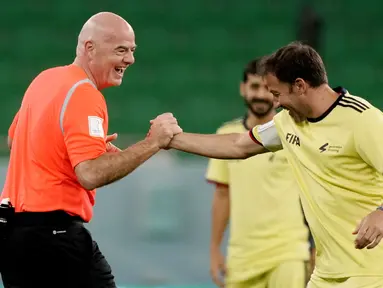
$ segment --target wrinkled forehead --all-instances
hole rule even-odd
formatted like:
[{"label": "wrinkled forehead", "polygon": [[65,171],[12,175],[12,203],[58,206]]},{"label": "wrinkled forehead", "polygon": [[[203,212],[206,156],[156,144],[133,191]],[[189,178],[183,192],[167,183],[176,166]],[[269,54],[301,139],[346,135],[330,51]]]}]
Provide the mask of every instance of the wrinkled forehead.
[{"label": "wrinkled forehead", "polygon": [[104,31],[103,39],[105,43],[106,43],[113,46],[124,46],[130,48],[134,48],[136,47],[135,36],[134,30],[129,26],[123,26],[121,27],[117,27],[113,29],[112,28],[106,29]]}]

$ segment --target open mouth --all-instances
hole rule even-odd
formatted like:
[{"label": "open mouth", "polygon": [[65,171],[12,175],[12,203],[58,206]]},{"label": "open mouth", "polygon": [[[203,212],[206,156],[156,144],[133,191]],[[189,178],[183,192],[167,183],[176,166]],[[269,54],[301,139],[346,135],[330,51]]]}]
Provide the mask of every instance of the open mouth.
[{"label": "open mouth", "polygon": [[123,76],[124,72],[124,68],[120,67],[115,67],[115,71],[116,71],[118,75]]}]

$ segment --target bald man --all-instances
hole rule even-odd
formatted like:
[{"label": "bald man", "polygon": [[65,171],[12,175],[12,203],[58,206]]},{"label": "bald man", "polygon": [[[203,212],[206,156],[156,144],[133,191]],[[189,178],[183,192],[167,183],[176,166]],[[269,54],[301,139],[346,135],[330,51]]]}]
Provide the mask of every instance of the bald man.
[{"label": "bald man", "polygon": [[4,240],[1,244],[1,273],[5,287],[46,287],[53,288],[116,287],[110,267],[89,232],[82,224],[91,221],[95,199],[95,189],[114,182],[129,174],[162,148],[167,146],[174,135],[182,131],[171,113],[165,113],[152,120],[150,131],[145,139],[124,150],[119,149],[109,142],[116,138],[116,134],[108,136],[108,116],[106,102],[100,91],[105,88],[120,85],[126,69],[134,63],[135,37],[133,29],[123,18],[111,13],[100,13],[91,17],[84,25],[79,35],[75,61],[71,65],[52,68],[42,72],[33,80],[25,94],[20,108],[13,121],[9,130],[8,144],[11,151],[9,166],[5,184],[1,197],[3,201],[12,203],[0,210],[0,216],[7,218],[10,232],[0,235]]}]

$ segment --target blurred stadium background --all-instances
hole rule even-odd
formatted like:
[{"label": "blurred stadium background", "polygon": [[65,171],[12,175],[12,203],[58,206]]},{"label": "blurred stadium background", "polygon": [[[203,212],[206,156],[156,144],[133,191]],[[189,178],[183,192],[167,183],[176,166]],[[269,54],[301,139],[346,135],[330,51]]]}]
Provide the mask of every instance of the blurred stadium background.
[{"label": "blurred stadium background", "polygon": [[[0,12],[0,50],[1,92],[0,119],[1,150],[0,183],[4,182],[8,156],[6,141],[7,130],[29,83],[37,73],[46,68],[71,63],[74,57],[77,34],[86,19],[100,11],[110,11],[120,14],[134,26],[138,46],[135,65],[128,69],[122,87],[104,91],[110,112],[110,132],[119,132],[118,145],[124,147],[145,136],[150,120],[158,114],[170,111],[175,114],[185,131],[211,133],[223,122],[242,115],[244,107],[238,95],[238,85],[244,65],[252,58],[269,53],[293,40],[306,40],[323,54],[332,86],[342,85],[355,95],[361,95],[383,109],[383,99],[380,94],[382,85],[383,49],[381,12],[383,5],[375,0],[354,1],[348,0],[287,1],[279,0],[196,0],[190,1],[168,0],[126,0],[122,1],[80,0],[43,0],[35,1],[19,0],[3,2]],[[209,262],[210,205],[212,190],[204,180],[206,160],[174,152],[162,152],[124,180],[99,190],[94,218],[89,227],[113,268],[118,284],[122,287],[157,286],[210,287]]]}]

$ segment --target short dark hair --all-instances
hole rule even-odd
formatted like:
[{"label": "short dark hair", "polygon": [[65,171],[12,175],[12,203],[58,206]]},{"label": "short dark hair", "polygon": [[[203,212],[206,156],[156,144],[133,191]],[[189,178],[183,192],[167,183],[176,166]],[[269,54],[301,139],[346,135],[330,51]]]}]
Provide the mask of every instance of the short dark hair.
[{"label": "short dark hair", "polygon": [[262,74],[266,74],[270,73],[276,76],[279,81],[291,84],[293,84],[297,78],[301,78],[313,87],[317,87],[328,82],[327,75],[323,61],[319,54],[315,50],[314,48],[300,42],[292,42],[286,46],[282,47],[262,61]]},{"label": "short dark hair", "polygon": [[243,77],[242,81],[245,82],[249,81],[248,80],[248,75],[261,75],[262,71],[261,67],[262,57],[251,60],[248,64],[247,64],[243,72]]}]

